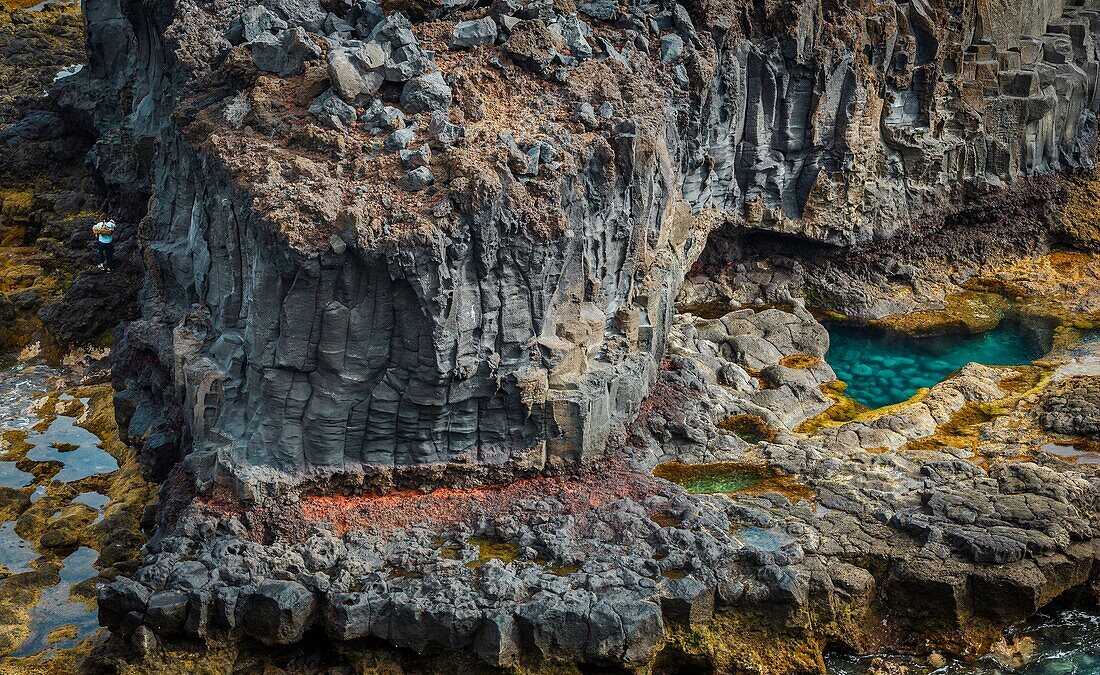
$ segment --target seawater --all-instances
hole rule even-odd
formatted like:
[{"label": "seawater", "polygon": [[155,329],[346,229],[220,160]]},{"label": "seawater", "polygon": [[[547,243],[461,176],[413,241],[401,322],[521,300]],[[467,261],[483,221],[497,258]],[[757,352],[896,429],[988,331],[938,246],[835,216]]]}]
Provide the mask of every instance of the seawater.
[{"label": "seawater", "polygon": [[[1095,608],[1088,611],[1072,609],[1052,612],[1042,612],[1017,630],[1014,637],[1017,644],[1022,640],[1033,646],[1032,655],[1022,663],[999,663],[997,658],[989,656],[972,663],[954,661],[938,668],[923,665],[921,661],[907,657],[880,657],[887,661],[908,667],[910,675],[1100,675],[1100,616]],[[865,675],[873,657],[855,657],[834,655],[826,659],[827,672],[833,675]]]},{"label": "seawater", "polygon": [[[61,470],[51,479],[36,483],[34,475],[18,468],[15,462],[0,460],[0,487],[29,490],[32,503],[45,495],[51,484],[78,481],[89,476],[108,474],[118,470],[118,462],[101,447],[99,438],[77,425],[75,418],[59,413],[46,429],[34,429],[39,420],[34,401],[59,386],[63,372],[45,365],[20,363],[0,354],[0,431],[16,430],[25,432],[31,449],[27,455],[29,461],[61,463]],[[79,547],[54,563],[60,565],[57,583],[43,591],[30,613],[29,626],[30,632],[26,640],[7,656],[26,657],[72,647],[92,634],[98,627],[96,607],[72,596],[73,587],[93,580],[99,573],[95,567],[99,554],[92,548]],[[30,541],[23,540],[15,530],[15,521],[0,522],[0,564],[9,576],[1,584],[35,569],[43,559]],[[97,511],[96,521],[102,518],[109,499],[101,493],[86,490],[72,499]],[[50,635],[56,628],[75,627],[75,634],[51,643]],[[6,659],[0,655],[0,672],[5,672]],[[63,395],[61,400],[72,400],[69,396]]]},{"label": "seawater", "polygon": [[905,401],[922,388],[933,386],[970,362],[992,365],[1008,366],[1028,364],[1046,354],[1051,346],[1052,329],[1045,326],[1034,326],[1011,320],[1003,320],[995,329],[977,334],[955,334],[925,337],[913,337],[897,332],[838,324],[829,324],[830,347],[825,358],[840,379],[847,383],[847,395],[872,409]]}]

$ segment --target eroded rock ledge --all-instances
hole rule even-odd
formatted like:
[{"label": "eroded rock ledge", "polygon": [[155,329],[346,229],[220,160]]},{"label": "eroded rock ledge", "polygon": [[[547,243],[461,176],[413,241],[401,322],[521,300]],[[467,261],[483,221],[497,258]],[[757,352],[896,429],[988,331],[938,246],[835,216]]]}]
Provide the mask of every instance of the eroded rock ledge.
[{"label": "eroded rock ledge", "polygon": [[[907,3],[656,4],[446,3],[166,3],[88,4],[90,66],[62,86],[58,100],[100,132],[91,160],[108,182],[150,186],[150,211],[141,228],[146,276],[142,318],[126,329],[116,353],[117,412],[150,474],[167,482],[160,529],[138,574],[103,590],[101,621],[145,646],[180,636],[294,643],[317,626],[336,642],[376,639],[404,649],[465,652],[498,667],[557,659],[641,667],[690,655],[727,671],[785,662],[791,671],[819,671],[823,645],[839,641],[855,649],[939,647],[962,655],[996,638],[1001,627],[1093,577],[1093,475],[1048,465],[1035,444],[988,420],[1003,459],[1022,445],[1038,459],[983,468],[967,446],[912,447],[978,404],[1013,406],[1014,420],[1034,426],[1033,402],[1008,385],[1034,375],[972,366],[905,409],[808,430],[800,427],[833,407],[825,334],[795,291],[781,308],[731,311],[712,321],[675,315],[673,301],[713,229],[723,224],[834,245],[872,244],[941,224],[946,213],[1039,174],[1092,165],[1098,64],[1092,6],[1018,2],[1002,12]],[[767,491],[734,499],[693,496],[648,474],[658,461],[735,461],[775,473]],[[776,287],[766,265],[740,279],[762,302]],[[758,420],[767,437],[747,443],[731,418]],[[416,495],[387,488],[428,488],[435,507],[418,512]]]},{"label": "eroded rock ledge", "polygon": [[1006,185],[1021,176],[1091,164],[1096,75],[1092,9],[1030,3],[996,15],[911,4],[825,7],[812,2],[771,7],[749,20],[737,5],[582,5],[405,6],[289,4],[117,5],[107,2],[88,7],[90,65],[64,88],[60,100],[91,118],[102,133],[93,159],[110,182],[150,182],[154,201],[143,229],[148,272],[144,318],[123,339],[116,379],[124,425],[158,476],[184,457],[202,484],[231,483],[249,498],[310,477],[440,465],[478,480],[588,463],[600,457],[609,432],[635,415],[663,352],[677,287],[715,224],[732,221],[839,244],[885,238],[931,214]]}]

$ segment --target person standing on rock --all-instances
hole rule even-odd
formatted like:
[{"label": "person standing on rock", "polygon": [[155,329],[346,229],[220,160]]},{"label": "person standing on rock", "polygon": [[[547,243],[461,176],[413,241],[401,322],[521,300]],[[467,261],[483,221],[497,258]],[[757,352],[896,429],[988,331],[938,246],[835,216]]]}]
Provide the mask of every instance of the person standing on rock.
[{"label": "person standing on rock", "polygon": [[113,271],[114,267],[114,248],[113,241],[115,230],[117,225],[113,219],[109,219],[104,216],[104,219],[97,223],[93,228],[93,232],[96,236],[96,247],[100,262],[97,269],[103,271]]}]

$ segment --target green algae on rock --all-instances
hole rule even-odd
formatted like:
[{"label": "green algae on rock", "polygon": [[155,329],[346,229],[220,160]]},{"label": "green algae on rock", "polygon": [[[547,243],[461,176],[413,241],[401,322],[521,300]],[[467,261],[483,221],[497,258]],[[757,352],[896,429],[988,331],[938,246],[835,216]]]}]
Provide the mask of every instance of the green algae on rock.
[{"label": "green algae on rock", "polygon": [[683,486],[690,494],[728,493],[746,489],[761,481],[776,476],[775,471],[763,466],[730,462],[708,464],[690,465],[673,462],[657,466],[653,472],[655,476]]}]

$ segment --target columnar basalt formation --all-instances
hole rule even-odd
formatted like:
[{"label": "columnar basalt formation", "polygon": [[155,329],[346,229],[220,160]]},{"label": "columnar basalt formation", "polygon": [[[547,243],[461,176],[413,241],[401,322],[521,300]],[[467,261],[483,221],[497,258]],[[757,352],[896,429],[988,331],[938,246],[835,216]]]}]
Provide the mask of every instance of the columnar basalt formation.
[{"label": "columnar basalt formation", "polygon": [[88,6],[90,64],[60,95],[73,111],[85,111],[102,135],[92,160],[111,182],[150,183],[154,199],[143,232],[149,274],[144,322],[127,333],[116,379],[128,434],[160,473],[190,452],[190,469],[205,483],[230,480],[241,489],[375,467],[451,467],[475,478],[572,466],[600,457],[608,433],[636,413],[661,357],[677,288],[714,223],[733,221],[839,244],[885,238],[914,221],[1034,173],[1090,164],[1097,67],[1092,9],[1029,4],[992,15],[984,6],[959,10],[909,3],[834,7],[812,3],[764,7],[766,16],[748,18],[737,4],[700,7],[585,3],[576,15],[537,3],[478,8],[325,6],[310,3],[177,7],[104,3]]},{"label": "columnar basalt formation", "polygon": [[[1003,583],[984,563],[1012,563],[1015,575],[1041,555],[1073,558],[1063,577],[1029,576],[1018,584],[1037,607],[1090,575],[1092,485],[1079,477],[1008,469],[992,483],[955,448],[913,460],[906,443],[933,436],[967,405],[1017,404],[1000,371],[974,368],[897,414],[833,425],[812,439],[798,429],[836,403],[823,328],[767,268],[745,271],[760,300],[783,305],[698,321],[674,317],[673,300],[716,226],[736,226],[831,245],[865,245],[940,223],[951,210],[1002,194],[1021,178],[1092,165],[1100,16],[1091,6],[1047,2],[953,7],[891,2],[579,4],[513,0],[473,3],[276,0],[257,3],[88,2],[89,66],[56,89],[69,118],[94,128],[100,138],[89,159],[107,182],[151,191],[141,235],[146,275],[142,318],[125,329],[115,354],[120,424],[154,477],[172,476],[161,528],[141,572],[101,593],[101,621],[122,633],[249,636],[266,643],[291,644],[319,625],[335,640],[377,638],[397,646],[471,651],[494,666],[541,658],[644,665],[673,640],[712,624],[786,626],[815,645],[846,635],[860,649],[893,644],[891,636],[863,634],[878,619],[877,588],[902,607],[936,579],[925,567],[950,559],[959,579]],[[805,475],[806,485],[776,475],[779,493],[748,505],[693,498],[637,472],[657,462],[734,458]],[[419,528],[363,497],[316,497],[318,492],[514,481],[510,486],[449,493],[460,513],[427,512]],[[968,644],[1036,607],[988,608],[978,629],[961,625],[976,601],[955,582],[938,590],[951,598],[949,647]],[[955,509],[959,480],[983,495],[974,511],[998,531],[989,537]],[[779,518],[793,525],[771,551],[744,542],[738,528],[771,528]],[[916,610],[891,622],[893,633],[931,639]],[[759,450],[737,435],[734,417],[768,433]],[[814,490],[841,516],[820,515],[799,498]],[[1033,516],[995,507],[1000,500],[1041,504]],[[821,649],[785,645],[811,671]],[[484,555],[500,542],[521,541],[508,555]],[[610,486],[583,471],[614,467]],[[861,556],[881,561],[868,570],[843,561]]]}]

